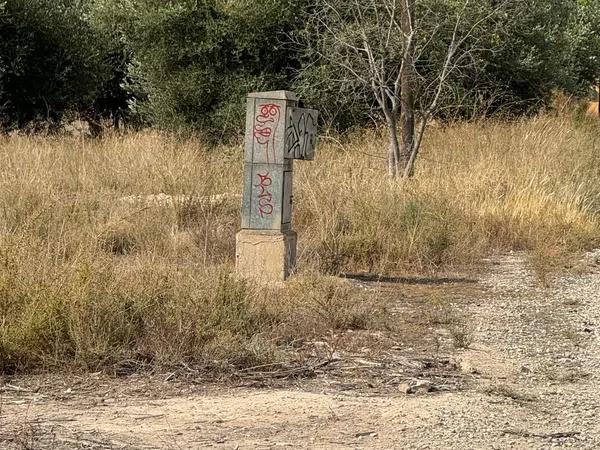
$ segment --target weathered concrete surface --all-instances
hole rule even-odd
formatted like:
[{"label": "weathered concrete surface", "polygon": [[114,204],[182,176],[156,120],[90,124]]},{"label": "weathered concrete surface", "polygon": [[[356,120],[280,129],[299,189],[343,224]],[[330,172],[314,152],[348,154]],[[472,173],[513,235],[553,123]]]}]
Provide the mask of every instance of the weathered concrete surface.
[{"label": "weathered concrete surface", "polygon": [[252,279],[262,282],[270,282],[285,281],[291,273],[295,265],[296,255],[297,236],[295,232],[291,231],[280,232],[276,231],[243,230],[236,235],[236,267],[238,275],[244,278]]}]

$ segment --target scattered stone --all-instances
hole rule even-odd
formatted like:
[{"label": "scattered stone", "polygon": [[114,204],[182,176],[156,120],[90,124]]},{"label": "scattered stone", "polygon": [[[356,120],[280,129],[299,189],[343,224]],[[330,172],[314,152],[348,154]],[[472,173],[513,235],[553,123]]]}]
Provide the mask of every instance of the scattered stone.
[{"label": "scattered stone", "polygon": [[372,437],[377,437],[378,433],[374,432],[370,431],[372,432],[360,432],[355,434],[356,439],[357,438]]},{"label": "scattered stone", "polygon": [[429,381],[420,381],[415,383],[409,384],[407,383],[403,383],[398,386],[399,391],[405,394],[423,394],[436,391],[436,387]]},{"label": "scattered stone", "polygon": [[403,383],[398,385],[398,390],[403,393],[405,394],[409,394],[410,392],[411,387],[410,386],[408,383]]}]

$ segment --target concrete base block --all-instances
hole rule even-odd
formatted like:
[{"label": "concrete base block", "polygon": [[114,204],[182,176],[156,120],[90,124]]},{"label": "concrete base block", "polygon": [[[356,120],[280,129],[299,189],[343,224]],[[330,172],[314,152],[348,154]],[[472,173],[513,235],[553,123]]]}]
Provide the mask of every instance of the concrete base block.
[{"label": "concrete base block", "polygon": [[263,282],[277,282],[286,280],[295,266],[296,257],[297,235],[294,231],[283,232],[260,230],[241,230],[236,237],[236,268],[238,275],[249,279],[253,279]]}]

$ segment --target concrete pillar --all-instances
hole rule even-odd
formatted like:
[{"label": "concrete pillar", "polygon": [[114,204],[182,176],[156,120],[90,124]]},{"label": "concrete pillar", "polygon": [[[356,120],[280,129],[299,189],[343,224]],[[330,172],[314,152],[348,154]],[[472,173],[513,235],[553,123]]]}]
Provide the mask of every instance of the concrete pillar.
[{"label": "concrete pillar", "polygon": [[288,90],[249,94],[247,104],[244,162],[244,188],[242,214],[242,231],[237,235],[236,258],[237,273],[244,277],[259,279],[263,281],[284,281],[295,267],[297,238],[291,227],[292,215],[293,159],[313,159],[316,137],[317,112],[298,107],[298,97]]}]

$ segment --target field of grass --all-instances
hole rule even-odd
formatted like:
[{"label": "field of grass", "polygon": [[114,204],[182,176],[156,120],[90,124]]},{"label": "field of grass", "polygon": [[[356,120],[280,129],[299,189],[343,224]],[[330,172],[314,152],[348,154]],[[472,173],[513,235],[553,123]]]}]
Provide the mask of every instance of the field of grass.
[{"label": "field of grass", "polygon": [[[366,271],[379,274],[425,274],[474,266],[487,254],[515,249],[530,251],[534,265],[542,275],[580,251],[600,245],[600,148],[596,139],[600,126],[550,115],[508,123],[489,121],[432,129],[426,141],[415,178],[404,182],[386,178],[386,136],[377,129],[342,138],[323,137],[316,162],[300,162],[295,165],[294,227],[299,234],[299,264],[297,273],[285,287],[258,287],[232,277],[239,216],[242,173],[242,148],[232,146],[206,151],[199,141],[146,132],[107,136],[97,141],[74,137],[0,136],[0,372],[76,367],[91,371],[124,361],[153,365],[189,362],[241,367],[280,360],[282,351],[298,341],[339,329],[380,327],[377,299],[365,297],[335,275],[345,271]],[[184,196],[186,200],[163,206],[123,201],[124,197],[161,193]],[[197,201],[202,197],[225,193],[233,195],[219,204]]]}]

